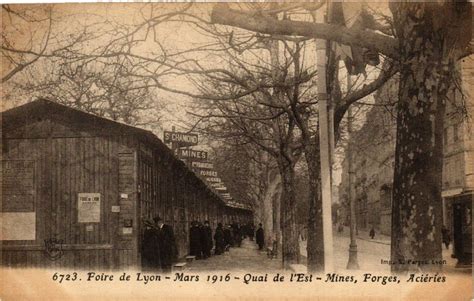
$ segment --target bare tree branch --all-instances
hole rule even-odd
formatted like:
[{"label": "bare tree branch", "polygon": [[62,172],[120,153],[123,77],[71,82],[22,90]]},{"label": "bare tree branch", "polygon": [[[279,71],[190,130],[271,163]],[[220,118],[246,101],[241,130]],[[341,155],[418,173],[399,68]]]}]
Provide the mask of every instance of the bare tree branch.
[{"label": "bare tree branch", "polygon": [[361,30],[349,29],[343,26],[286,20],[277,20],[273,18],[257,14],[250,14],[232,9],[225,3],[215,5],[212,12],[211,19],[213,23],[233,26],[248,30],[266,34],[287,35],[302,36],[306,37],[330,40],[341,43],[365,48],[379,52],[395,59],[399,57],[397,49],[398,45],[397,39],[387,36],[366,30]]}]

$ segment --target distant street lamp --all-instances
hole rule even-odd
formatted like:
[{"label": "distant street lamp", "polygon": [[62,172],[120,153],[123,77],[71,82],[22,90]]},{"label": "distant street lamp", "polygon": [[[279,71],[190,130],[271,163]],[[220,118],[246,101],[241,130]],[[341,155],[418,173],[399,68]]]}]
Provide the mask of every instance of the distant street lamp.
[{"label": "distant street lamp", "polygon": [[[355,198],[353,191],[354,177],[353,162],[352,136],[352,110],[349,106],[347,113],[347,123],[348,139],[347,154],[346,154],[348,162],[348,193],[350,205],[350,238],[349,255],[349,259],[347,265],[347,269],[359,269],[359,266],[357,256],[356,228]],[[352,87],[351,76],[347,73],[347,90],[350,91]]]}]

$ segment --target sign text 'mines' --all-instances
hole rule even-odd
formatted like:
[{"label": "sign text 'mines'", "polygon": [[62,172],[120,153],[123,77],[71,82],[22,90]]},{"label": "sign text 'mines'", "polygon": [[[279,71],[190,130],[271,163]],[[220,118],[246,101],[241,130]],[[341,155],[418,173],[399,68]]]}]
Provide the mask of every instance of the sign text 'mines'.
[{"label": "sign text 'mines'", "polygon": [[178,151],[178,155],[180,158],[184,158],[194,160],[207,160],[208,156],[207,152],[203,151],[194,150],[190,149],[179,149]]}]

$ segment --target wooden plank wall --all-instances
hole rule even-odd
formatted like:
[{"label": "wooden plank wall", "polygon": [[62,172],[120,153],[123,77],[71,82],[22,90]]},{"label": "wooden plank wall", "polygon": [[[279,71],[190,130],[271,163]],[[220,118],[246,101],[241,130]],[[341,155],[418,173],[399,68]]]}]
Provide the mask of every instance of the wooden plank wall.
[{"label": "wooden plank wall", "polygon": [[[118,156],[118,191],[120,211],[118,222],[117,234],[115,247],[116,251],[116,260],[118,268],[132,267],[139,265],[138,256],[137,236],[139,235],[137,212],[139,209],[137,205],[137,162],[136,153],[132,148],[128,148],[121,145]],[[126,222],[131,220],[132,227],[127,227]],[[125,231],[130,230],[130,232]]]},{"label": "wooden plank wall", "polygon": [[[1,160],[34,160],[34,201],[35,199],[34,209],[36,213],[36,240],[32,241],[26,240],[6,241],[2,241],[2,265],[17,267],[24,267],[30,264],[37,266],[46,259],[41,250],[44,238],[47,237],[51,226],[50,219],[40,222],[38,216],[45,216],[51,208],[51,201],[42,203],[38,200],[51,200],[50,191],[43,188],[50,183],[50,178],[49,174],[50,166],[49,158],[47,155],[48,148],[47,139],[36,139],[31,141],[23,139],[10,139],[2,141],[3,155]],[[14,249],[13,246],[19,246]]]},{"label": "wooden plank wall", "polygon": [[[133,196],[135,179],[130,180],[131,190],[123,190],[131,192],[131,197],[126,200],[119,199],[119,180],[124,184],[123,179],[119,179],[119,151],[123,151],[124,147],[130,150],[131,139],[112,137],[94,137],[87,133],[80,133],[73,131],[62,125],[41,122],[29,127],[30,131],[18,131],[22,133],[28,133],[29,138],[16,138],[15,133],[3,140],[3,160],[22,160],[26,159],[35,161],[35,201],[36,223],[36,241],[2,241],[2,264],[8,266],[17,266],[64,267],[89,269],[93,268],[108,269],[115,267],[132,265],[134,256],[136,257],[136,247],[128,246],[119,238],[123,235],[118,231],[124,218],[129,217],[136,220]],[[100,223],[78,223],[78,193],[100,193]],[[62,240],[63,255],[55,260],[50,260],[45,251],[45,240],[56,238]],[[120,214],[111,210],[114,205],[121,205]],[[133,169],[127,176],[133,176]]]},{"label": "wooden plank wall", "polygon": [[[113,265],[112,247],[114,232],[114,228],[108,225],[114,224],[114,217],[110,210],[112,203],[117,197],[117,165],[114,158],[114,150],[117,142],[109,139],[93,137],[54,137],[43,139],[7,139],[3,142],[8,144],[7,151],[4,155],[4,160],[23,159],[27,158],[35,160],[35,185],[36,241],[2,241],[3,256],[2,263],[9,266],[17,265],[86,268],[98,267],[107,269]],[[77,217],[77,197],[80,192],[91,193],[100,193],[101,199],[101,214],[99,223],[79,223]],[[44,250],[44,241],[52,238],[63,240],[64,255],[57,260],[49,260]],[[26,260],[18,259],[26,256]]]},{"label": "wooden plank wall", "polygon": [[[173,159],[163,154],[156,148],[148,145],[139,145],[135,137],[120,136],[112,137],[94,137],[94,133],[80,132],[59,124],[53,124],[47,121],[41,121],[29,126],[27,130],[21,129],[16,133],[10,133],[3,142],[3,160],[34,160],[34,209],[36,213],[36,239],[32,241],[1,241],[1,263],[6,266],[19,267],[39,266],[60,268],[65,267],[79,269],[103,269],[140,267],[140,243],[142,236],[142,218],[150,218],[159,215],[174,228],[181,257],[187,254],[190,222],[195,219],[202,222],[209,220],[214,231],[218,222],[231,222],[227,216],[231,213],[217,197],[199,183],[194,176],[177,167]],[[99,223],[78,223],[78,193],[101,193],[101,211]],[[55,238],[63,240],[63,255],[56,260],[50,260],[46,254],[44,240]],[[131,233],[127,233],[125,223],[132,220]],[[120,212],[112,212],[112,206],[120,206]]]}]

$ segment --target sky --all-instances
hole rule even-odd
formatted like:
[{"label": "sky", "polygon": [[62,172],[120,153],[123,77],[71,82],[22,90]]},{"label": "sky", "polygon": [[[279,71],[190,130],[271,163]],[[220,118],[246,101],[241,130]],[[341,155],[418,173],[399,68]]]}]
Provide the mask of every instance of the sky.
[{"label": "sky", "polygon": [[[89,26],[89,33],[95,37],[91,42],[85,43],[79,51],[86,53],[95,49],[100,44],[105,45],[116,36],[117,32],[109,32],[102,36],[94,36],[98,32],[124,25],[131,26],[142,23],[152,12],[152,6],[154,15],[165,14],[185,5],[169,3],[165,4],[133,3],[93,3],[89,4],[55,4],[53,12],[54,20],[51,31],[57,33],[56,40],[50,41],[50,47],[55,48],[55,42],[60,43],[84,25]],[[134,37],[143,40],[134,45],[134,52],[140,55],[152,57],[159,52],[160,47],[165,47],[167,52],[174,53],[210,44],[215,40],[201,30],[195,23],[178,20],[159,24],[153,34],[145,30],[138,31]],[[187,130],[192,122],[188,113],[193,100],[188,96],[160,90],[156,94],[163,106],[163,116],[160,126],[152,128],[160,139],[164,130],[169,130],[174,126],[178,132]],[[20,21],[3,18],[2,27],[10,31],[15,38],[16,47],[31,48],[38,52],[43,44],[46,29],[45,22],[39,27],[37,22],[32,26],[27,26]],[[196,51],[183,55],[180,59],[194,59],[207,68],[215,68],[223,66],[226,62],[216,51]],[[169,74],[161,80],[165,85],[178,90],[196,93],[196,89],[184,75]],[[201,3],[193,6],[190,11],[193,16],[208,21],[213,4],[205,4]],[[312,69],[316,64],[316,57],[313,43],[309,42],[309,46],[304,54],[305,63]],[[258,58],[268,56],[267,50],[263,50],[253,55],[245,52],[241,55],[249,62],[256,62]],[[236,35],[243,32],[234,28],[225,28],[221,26],[219,28],[228,33],[232,31]],[[368,80],[374,79],[378,71],[368,72]],[[47,6],[41,5],[33,5],[28,7],[33,11]],[[352,80],[359,85],[367,81],[364,78],[357,80]],[[3,73],[10,66],[3,59]],[[336,170],[336,183],[340,182],[340,172]],[[122,33],[131,27],[118,28]],[[12,104],[2,103],[4,110]],[[197,21],[193,18],[185,17],[186,20]],[[342,80],[342,88],[345,89],[345,80]],[[336,160],[336,166],[340,161],[339,156]],[[153,40],[156,33],[158,42]],[[364,120],[363,115],[359,120]]]}]

